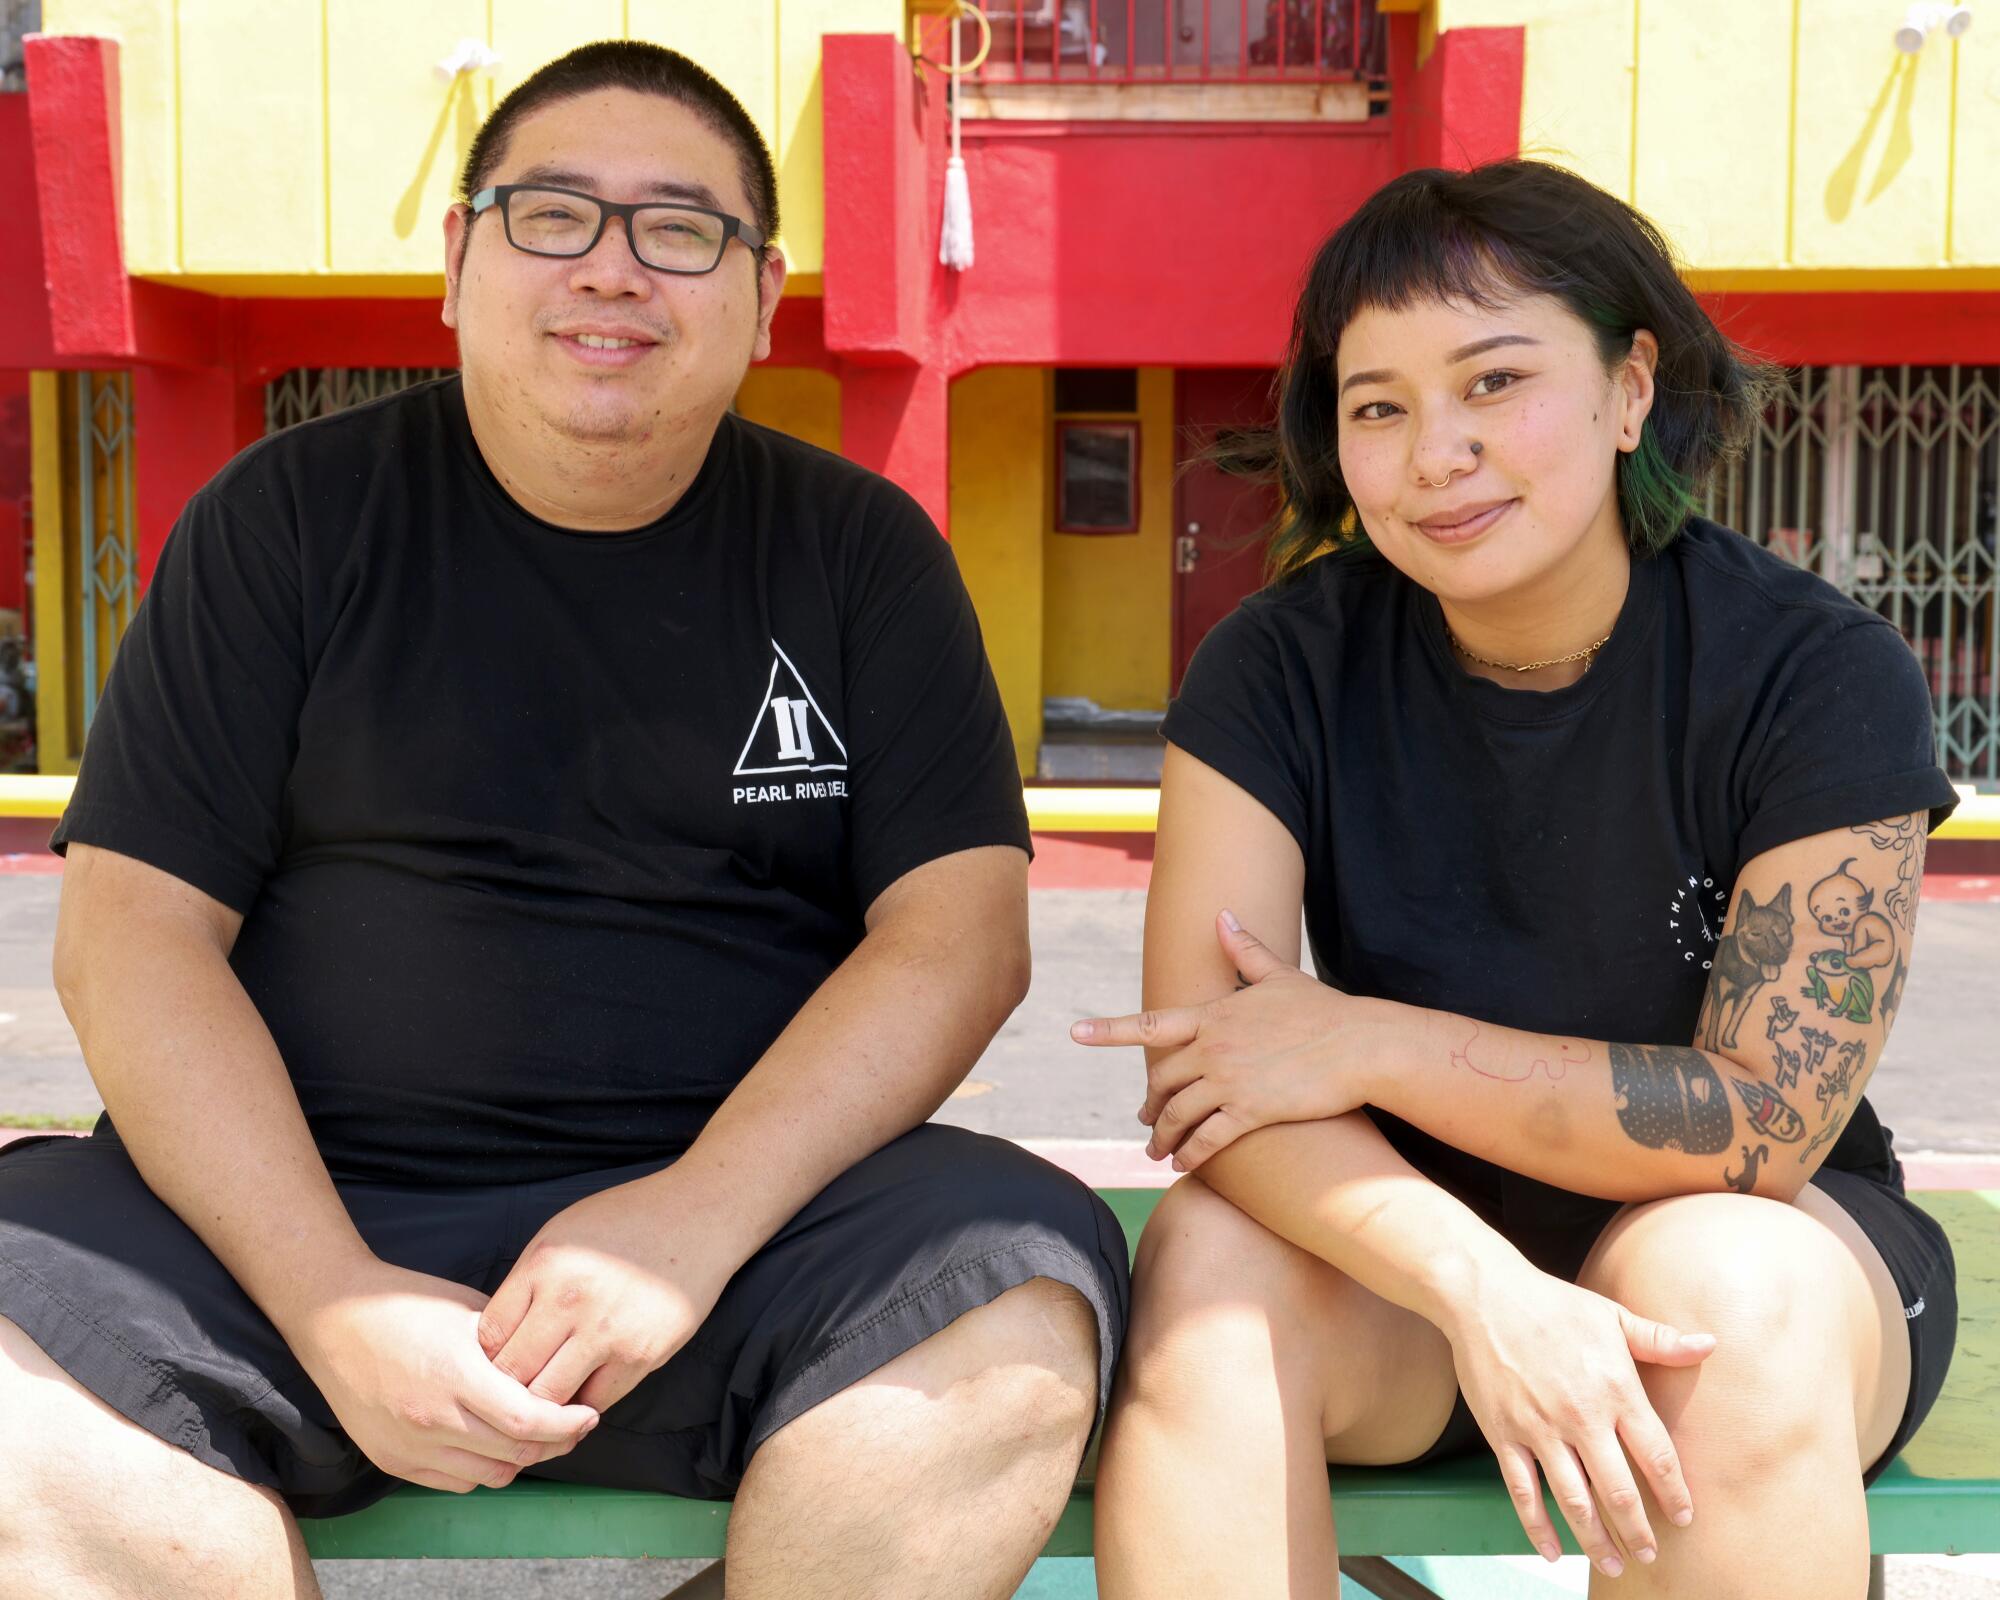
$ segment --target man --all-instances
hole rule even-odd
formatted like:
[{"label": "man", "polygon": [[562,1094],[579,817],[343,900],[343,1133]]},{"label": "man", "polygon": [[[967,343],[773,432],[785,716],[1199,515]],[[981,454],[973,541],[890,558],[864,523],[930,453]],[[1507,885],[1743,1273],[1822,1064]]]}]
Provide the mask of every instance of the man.
[{"label": "man", "polygon": [[446,226],[447,302],[463,375],[284,433],[245,452],[190,502],[118,660],[56,848],[68,848],[55,978],[109,1112],[91,1139],[34,1143],[0,1162],[0,1597],[316,1595],[293,1518],[360,1507],[404,1479],[456,1491],[531,1475],[736,1498],[728,1564],[732,1597],[1010,1595],[1061,1508],[1104,1394],[1125,1310],[1123,1240],[1088,1190],[1007,1144],[924,1123],[1020,999],[1027,979],[1024,817],[1000,704],[950,554],[910,499],[876,476],[727,414],[782,292],[773,167],[755,127],[721,85],[669,50],[609,43],[572,52],[513,91],[480,133]]}]

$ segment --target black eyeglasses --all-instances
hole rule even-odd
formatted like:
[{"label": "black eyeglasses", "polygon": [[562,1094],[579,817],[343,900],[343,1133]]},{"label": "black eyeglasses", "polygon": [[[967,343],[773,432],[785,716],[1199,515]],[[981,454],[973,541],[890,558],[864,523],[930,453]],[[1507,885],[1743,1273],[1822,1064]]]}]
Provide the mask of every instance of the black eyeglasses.
[{"label": "black eyeglasses", "polygon": [[731,238],[740,238],[754,254],[766,247],[762,233],[727,213],[683,204],[611,202],[578,190],[528,185],[497,185],[482,190],[468,201],[474,216],[498,205],[509,244],[526,253],[558,258],[581,257],[594,250],[609,219],[623,218],[629,245],[639,264],[661,272],[697,275],[715,270]]}]

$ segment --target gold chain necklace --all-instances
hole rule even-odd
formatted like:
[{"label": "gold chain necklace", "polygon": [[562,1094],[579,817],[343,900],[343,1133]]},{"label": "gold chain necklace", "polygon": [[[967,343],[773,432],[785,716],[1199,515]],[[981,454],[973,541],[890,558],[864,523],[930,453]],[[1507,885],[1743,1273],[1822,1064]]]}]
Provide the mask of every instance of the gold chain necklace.
[{"label": "gold chain necklace", "polygon": [[1454,647],[1474,662],[1500,670],[1523,673],[1582,660],[1585,664],[1584,671],[1588,671],[1596,655],[1611,637],[1609,633],[1583,649],[1560,657],[1523,664],[1516,664],[1496,661],[1473,652],[1461,642],[1446,624],[1447,637]]}]

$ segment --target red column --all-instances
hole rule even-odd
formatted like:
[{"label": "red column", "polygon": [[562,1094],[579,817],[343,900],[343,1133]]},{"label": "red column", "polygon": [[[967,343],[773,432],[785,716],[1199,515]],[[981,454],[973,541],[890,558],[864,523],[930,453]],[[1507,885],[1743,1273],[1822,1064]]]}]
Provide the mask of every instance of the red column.
[{"label": "red column", "polygon": [[824,318],[826,347],[861,360],[888,364],[922,360],[932,339],[927,299],[939,274],[936,206],[926,128],[939,123],[935,104],[920,108],[908,51],[894,35],[830,35],[822,43],[822,119],[825,199]]},{"label": "red column", "polygon": [[133,370],[133,433],[139,581],[148,585],[164,542],[187,500],[241,449],[262,435],[263,427],[261,386],[241,382],[231,369],[182,368],[142,365]]},{"label": "red column", "polygon": [[892,35],[828,35],[822,45],[826,212],[823,320],[824,347],[838,362],[842,391],[842,450],[849,458],[889,477],[914,496],[948,537],[948,374],[939,352],[931,300],[939,273],[936,236],[939,176],[931,171],[939,114],[935,90],[922,103],[905,46]]},{"label": "red column", "polygon": [[948,538],[948,377],[942,368],[934,366],[865,366],[848,363],[841,367],[842,453],[850,459],[892,479],[918,501]]},{"label": "red column", "polygon": [[1519,154],[1525,29],[1518,27],[1455,27],[1438,35],[1432,53],[1420,68],[1415,62],[1416,18],[1394,17],[1391,36],[1392,92],[1400,168],[1439,167],[1462,169]]}]

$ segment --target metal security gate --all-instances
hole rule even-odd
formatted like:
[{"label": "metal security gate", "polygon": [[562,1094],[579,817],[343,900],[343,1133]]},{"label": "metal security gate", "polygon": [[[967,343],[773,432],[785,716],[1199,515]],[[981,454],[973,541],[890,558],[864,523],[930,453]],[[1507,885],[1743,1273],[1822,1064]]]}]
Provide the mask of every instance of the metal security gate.
[{"label": "metal security gate", "polygon": [[82,726],[89,728],[116,647],[131,622],[137,599],[131,394],[130,375],[124,372],[80,372],[74,375],[74,492],[77,575],[80,581],[78,620]]},{"label": "metal security gate", "polygon": [[1898,626],[1922,662],[1933,695],[1940,762],[1956,782],[2000,783],[2000,558],[2000,366],[1837,366],[1794,368],[1763,418],[1746,456],[1717,483],[1705,511],[1797,564],[1815,571]]},{"label": "metal security gate", "polygon": [[454,372],[456,368],[428,368],[294,369],[265,385],[266,434],[270,434],[301,422],[328,415]]}]

